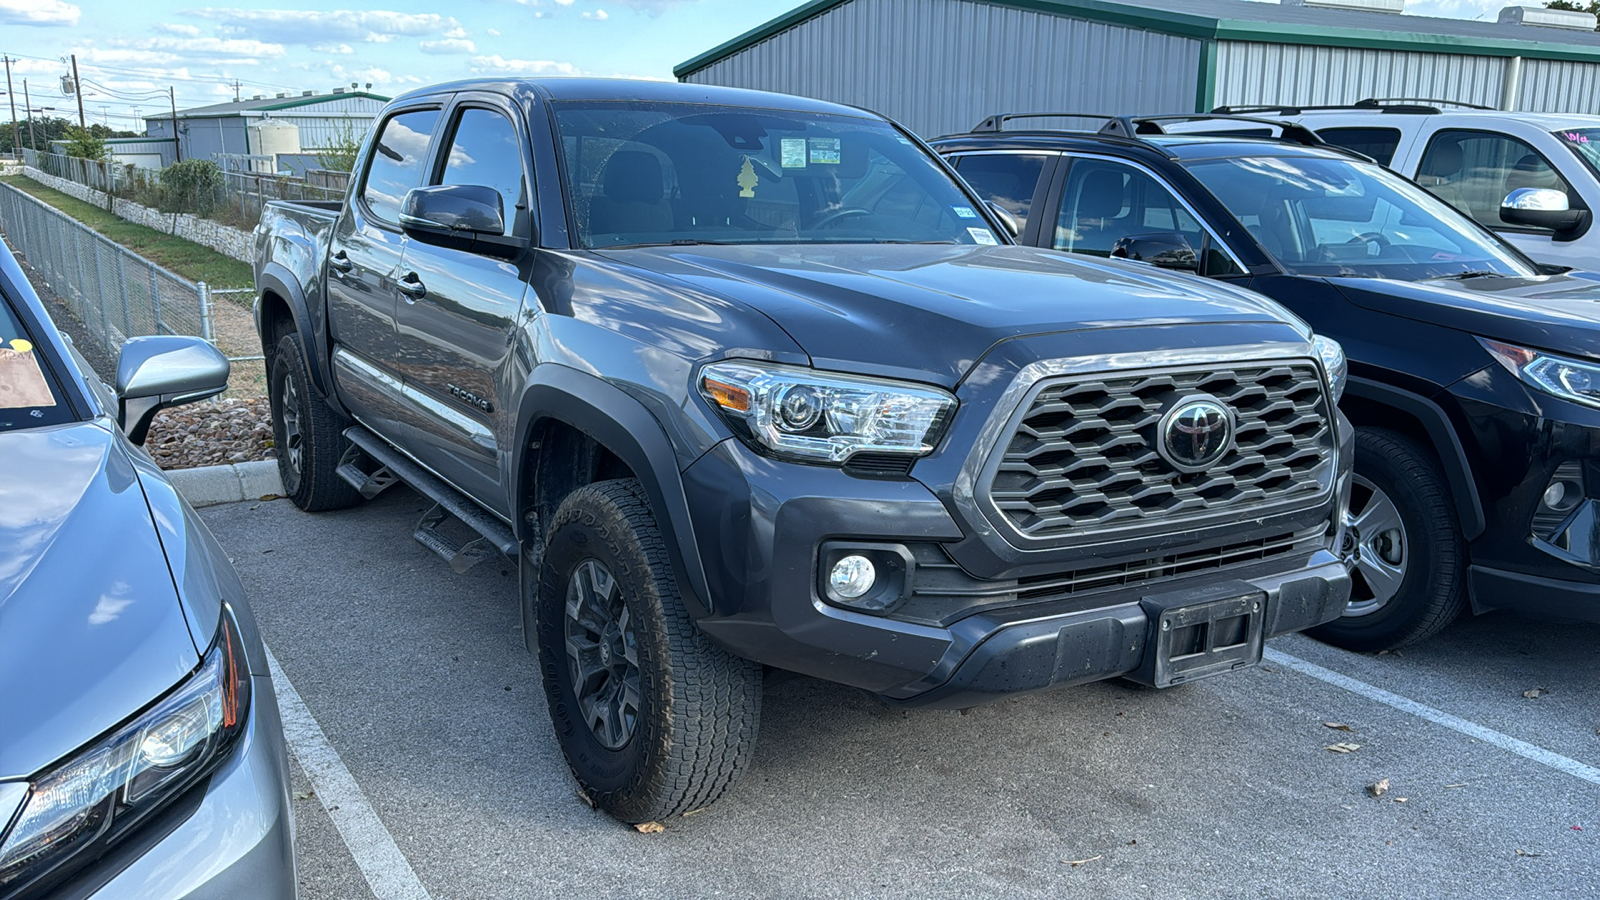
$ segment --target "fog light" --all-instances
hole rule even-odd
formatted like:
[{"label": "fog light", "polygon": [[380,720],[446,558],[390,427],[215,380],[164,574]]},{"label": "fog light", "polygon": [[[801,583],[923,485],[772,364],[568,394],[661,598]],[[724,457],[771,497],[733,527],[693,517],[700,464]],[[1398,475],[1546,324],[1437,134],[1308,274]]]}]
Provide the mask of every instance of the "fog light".
[{"label": "fog light", "polygon": [[847,600],[861,597],[871,590],[876,581],[877,574],[873,563],[864,556],[850,555],[842,558],[832,566],[829,577],[829,586],[839,597]]},{"label": "fog light", "polygon": [[1543,495],[1543,502],[1546,507],[1558,511],[1565,511],[1575,505],[1580,496],[1581,492],[1577,485],[1562,481],[1555,481],[1549,485]]}]

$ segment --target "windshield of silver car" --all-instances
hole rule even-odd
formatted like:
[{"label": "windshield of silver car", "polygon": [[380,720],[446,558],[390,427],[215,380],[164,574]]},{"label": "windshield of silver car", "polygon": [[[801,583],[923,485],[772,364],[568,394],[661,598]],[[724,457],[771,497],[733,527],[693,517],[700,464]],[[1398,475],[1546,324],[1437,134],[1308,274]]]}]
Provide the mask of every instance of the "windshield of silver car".
[{"label": "windshield of silver car", "polygon": [[973,200],[922,150],[888,122],[871,118],[677,103],[575,102],[556,104],[571,214],[581,246],[592,248],[707,243],[949,243],[989,245],[1002,243]]},{"label": "windshield of silver car", "polygon": [[1197,160],[1186,164],[1190,172],[1216,196],[1275,260],[1292,274],[1332,277],[1369,277],[1411,281],[1479,274],[1495,274],[1524,277],[1537,274],[1523,259],[1456,210],[1419,187],[1374,164],[1327,157],[1264,156]]}]

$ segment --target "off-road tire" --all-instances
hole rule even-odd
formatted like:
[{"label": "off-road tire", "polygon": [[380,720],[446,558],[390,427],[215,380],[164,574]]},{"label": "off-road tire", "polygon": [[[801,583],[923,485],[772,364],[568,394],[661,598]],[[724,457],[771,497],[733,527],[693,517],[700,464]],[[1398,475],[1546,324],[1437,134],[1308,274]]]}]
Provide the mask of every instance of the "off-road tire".
[{"label": "off-road tire", "polygon": [[1393,598],[1377,610],[1362,616],[1347,615],[1307,631],[1309,636],[1349,650],[1370,652],[1395,649],[1430,637],[1454,621],[1466,606],[1465,578],[1468,556],[1458,519],[1439,466],[1432,454],[1404,435],[1384,429],[1360,428],[1356,434],[1355,471],[1389,496],[1398,511],[1407,539],[1404,575]]},{"label": "off-road tire", "polygon": [[[342,433],[349,423],[317,395],[309,377],[303,348],[298,335],[292,333],[281,337],[269,362],[268,390],[277,461],[285,495],[300,509],[312,512],[339,509],[354,505],[362,499],[358,491],[335,473],[348,443]],[[285,403],[295,407],[297,436],[289,434],[285,412]],[[298,449],[298,468],[292,460],[293,449]]]},{"label": "off-road tire", "polygon": [[[680,599],[663,540],[642,487],[633,478],[594,483],[567,495],[549,523],[537,586],[535,627],[544,686],[557,739],[584,794],[601,809],[627,824],[657,821],[706,807],[725,794],[750,762],[758,728],[762,677],[761,667],[713,645],[698,629]],[[636,720],[624,745],[608,749],[582,714],[568,659],[567,591],[585,562],[600,562],[614,579],[636,640],[639,701]]]}]

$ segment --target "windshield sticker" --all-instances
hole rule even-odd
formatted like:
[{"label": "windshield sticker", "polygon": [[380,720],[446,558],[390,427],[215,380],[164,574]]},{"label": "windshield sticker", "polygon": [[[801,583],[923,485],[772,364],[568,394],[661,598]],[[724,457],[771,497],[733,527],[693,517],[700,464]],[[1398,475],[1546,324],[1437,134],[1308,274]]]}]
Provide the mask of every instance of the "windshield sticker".
[{"label": "windshield sticker", "polygon": [[977,218],[977,213],[971,207],[961,206],[951,207],[955,215],[961,218],[972,219]]},{"label": "windshield sticker", "polygon": [[1590,143],[1590,139],[1588,136],[1578,132],[1568,132],[1564,134],[1565,139],[1574,143]]},{"label": "windshield sticker", "polygon": [[739,197],[744,198],[755,198],[755,188],[759,183],[759,179],[749,158],[745,157],[740,171],[737,177],[736,182],[740,189]]},{"label": "windshield sticker", "polygon": [[840,138],[809,138],[809,162],[814,165],[838,165],[842,162],[841,142]]},{"label": "windshield sticker", "polygon": [[780,142],[780,163],[782,168],[804,168],[808,165],[806,159],[807,149],[807,143],[805,138],[782,138]]},{"label": "windshield sticker", "polygon": [[980,245],[994,246],[998,245],[998,241],[990,230],[986,228],[972,227],[968,227],[968,232],[976,243]]},{"label": "windshield sticker", "polygon": [[30,342],[22,339],[15,339],[8,344],[0,343],[0,409],[23,409],[55,406],[55,399],[45,379],[39,362]]}]

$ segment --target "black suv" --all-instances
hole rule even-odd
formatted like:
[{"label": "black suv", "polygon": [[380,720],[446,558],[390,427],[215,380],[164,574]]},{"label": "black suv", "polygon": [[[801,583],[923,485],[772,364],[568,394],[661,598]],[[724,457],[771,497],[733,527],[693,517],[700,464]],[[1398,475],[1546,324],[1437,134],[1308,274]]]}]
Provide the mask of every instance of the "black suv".
[{"label": "black suv", "polygon": [[[1355,592],[1344,618],[1310,632],[1331,643],[1362,651],[1392,648],[1433,635],[1469,604],[1475,612],[1504,607],[1572,620],[1600,621],[1600,500],[1600,408],[1600,275],[1539,265],[1413,183],[1361,156],[1329,145],[1298,126],[1233,117],[1177,116],[1121,118],[1067,114],[992,116],[972,132],[931,142],[981,195],[1016,217],[1022,243],[1093,256],[1133,259],[1250,288],[1279,301],[1347,349],[1352,377],[1341,407],[1358,428],[1356,480],[1347,538],[1358,551]],[[1089,130],[1003,130],[1012,119],[1054,116],[1095,122]],[[1278,137],[1242,137],[1241,127]]]}]

